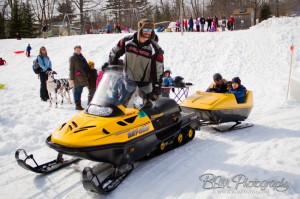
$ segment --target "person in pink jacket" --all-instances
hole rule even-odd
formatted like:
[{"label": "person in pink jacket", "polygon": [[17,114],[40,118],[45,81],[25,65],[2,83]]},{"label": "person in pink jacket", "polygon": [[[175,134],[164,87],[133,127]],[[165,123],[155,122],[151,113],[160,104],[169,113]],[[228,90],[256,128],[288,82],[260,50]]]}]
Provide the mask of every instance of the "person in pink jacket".
[{"label": "person in pink jacket", "polygon": [[106,63],[103,64],[101,68],[101,71],[99,71],[98,76],[96,80],[96,88],[97,88],[101,80],[104,73],[105,68],[109,65],[107,61]]}]

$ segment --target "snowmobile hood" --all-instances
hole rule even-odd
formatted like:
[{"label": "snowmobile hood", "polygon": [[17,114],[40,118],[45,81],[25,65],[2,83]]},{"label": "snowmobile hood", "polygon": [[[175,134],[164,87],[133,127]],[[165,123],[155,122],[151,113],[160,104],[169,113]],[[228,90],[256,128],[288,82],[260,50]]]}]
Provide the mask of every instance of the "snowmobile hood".
[{"label": "snowmobile hood", "polygon": [[53,132],[51,136],[51,142],[62,146],[74,148],[89,147],[99,146],[112,144],[119,143],[124,143],[150,132],[154,130],[153,126],[148,116],[144,113],[134,109],[126,109],[121,107],[125,113],[123,115],[114,117],[104,117],[92,115],[88,114],[83,111],[79,113],[74,117],[70,120],[62,125]]},{"label": "snowmobile hood", "polygon": [[185,107],[197,109],[210,110],[224,110],[228,109],[245,108],[252,108],[253,106],[253,95],[252,91],[247,91],[246,97],[246,101],[247,102],[238,104],[234,95],[235,94],[227,93],[219,93],[203,92],[197,91],[196,93],[190,96],[184,100],[179,104],[181,107]]}]

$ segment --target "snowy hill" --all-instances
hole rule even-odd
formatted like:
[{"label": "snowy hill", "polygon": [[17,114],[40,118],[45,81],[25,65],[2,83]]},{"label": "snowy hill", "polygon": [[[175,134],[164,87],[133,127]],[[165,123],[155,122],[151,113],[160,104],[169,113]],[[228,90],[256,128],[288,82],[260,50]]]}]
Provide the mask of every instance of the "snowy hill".
[{"label": "snowy hill", "polygon": [[[178,198],[182,199],[193,198],[300,198],[300,117],[300,18],[292,18],[270,19],[248,30],[228,32],[202,33],[184,33],[184,37],[177,33],[159,33],[159,43],[165,52],[165,67],[172,69],[172,76],[182,75],[186,81],[195,83],[189,94],[199,90],[205,90],[211,81],[213,73],[220,72],[227,80],[238,75],[246,87],[254,93],[254,107],[248,121],[254,123],[254,127],[223,134],[218,133],[207,126],[198,131],[193,141],[179,148],[148,161],[139,162],[130,176],[112,193],[106,196],[102,196],[84,191],[81,182],[81,171],[86,166],[96,166],[96,163],[85,160],[52,174],[44,176],[28,172],[18,166],[14,158],[15,151],[20,147],[34,154],[39,163],[56,158],[56,152],[46,146],[45,140],[55,128],[75,115],[74,104],[65,104],[56,108],[49,108],[49,104],[41,101],[39,97],[39,79],[30,69],[41,45],[46,47],[54,69],[58,73],[58,77],[68,77],[69,58],[73,52],[73,47],[78,44],[82,46],[82,53],[87,59],[95,61],[97,70],[107,60],[109,51],[126,34],[90,35],[41,39],[0,40],[0,55],[9,63],[0,67],[0,84],[6,84],[5,88],[0,90],[1,99],[0,112],[0,198],[157,198]],[[207,182],[206,187],[200,175],[209,174],[222,177],[218,181],[246,176],[248,184],[244,183],[237,187],[231,182],[230,187],[207,189],[212,183]],[[287,102],[286,98],[291,52],[289,48],[291,44],[295,45],[293,61],[291,93]],[[24,54],[14,54],[14,51],[25,49],[29,42],[33,48],[31,58],[27,58]],[[83,94],[83,105],[87,103],[87,88]]]}]

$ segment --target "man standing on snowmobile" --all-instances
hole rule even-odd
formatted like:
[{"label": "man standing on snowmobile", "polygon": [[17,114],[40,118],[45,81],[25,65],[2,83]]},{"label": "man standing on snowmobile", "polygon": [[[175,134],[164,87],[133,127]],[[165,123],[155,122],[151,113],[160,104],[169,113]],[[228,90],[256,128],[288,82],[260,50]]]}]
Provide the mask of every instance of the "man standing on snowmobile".
[{"label": "man standing on snowmobile", "polygon": [[146,19],[142,19],[138,25],[138,32],[130,36],[128,36],[120,40],[116,46],[112,49],[109,56],[109,60],[110,64],[114,65],[118,65],[118,60],[121,56],[125,54],[124,62],[125,82],[125,87],[126,91],[124,95],[120,97],[120,103],[127,104],[132,95],[135,91],[137,86],[142,93],[142,97],[146,102],[143,107],[150,107],[153,105],[149,100],[155,101],[161,93],[161,88],[163,72],[163,51],[159,45],[154,41],[155,37],[154,26],[150,20]]}]

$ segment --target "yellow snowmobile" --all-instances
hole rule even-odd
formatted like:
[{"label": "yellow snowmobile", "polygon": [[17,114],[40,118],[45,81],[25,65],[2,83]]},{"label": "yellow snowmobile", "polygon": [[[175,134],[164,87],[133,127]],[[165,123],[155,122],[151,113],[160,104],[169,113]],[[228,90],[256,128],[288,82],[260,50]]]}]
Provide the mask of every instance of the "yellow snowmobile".
[{"label": "yellow snowmobile", "polygon": [[[53,171],[76,161],[80,158],[87,159],[93,161],[108,163],[111,166],[101,173],[95,172],[92,168],[86,167],[83,171],[83,185],[85,189],[99,193],[106,193],[115,189],[132,171],[134,162],[154,154],[158,154],[165,151],[181,145],[193,139],[195,134],[195,129],[198,125],[197,115],[194,113],[183,113],[178,105],[174,100],[167,98],[160,98],[155,102],[151,108],[129,108],[125,106],[123,101],[126,97],[125,78],[122,72],[122,67],[118,66],[109,66],[106,70],[99,85],[92,101],[86,110],[79,113],[67,122],[61,125],[47,138],[46,142],[48,146],[59,152],[57,159],[45,164],[38,165],[32,155],[27,155],[26,150],[20,149],[16,152],[15,156],[19,165],[24,168],[39,173],[47,173]],[[66,154],[77,158],[66,161],[61,157]],[[108,174],[106,178],[100,179],[104,172]],[[34,161],[33,165],[28,164],[28,160]],[[20,158],[22,153],[25,158]]]},{"label": "yellow snowmobile", "polygon": [[245,103],[237,103],[235,96],[231,93],[221,93],[203,92],[197,91],[196,93],[188,97],[179,104],[182,110],[183,111],[188,113],[192,112],[197,114],[200,123],[199,127],[206,125],[217,125],[223,123],[231,122],[235,122],[235,124],[229,128],[225,127],[213,128],[220,132],[225,132],[238,129],[245,128],[253,126],[253,124],[247,123],[242,123],[242,121],[246,120],[251,112],[253,105],[253,91],[247,91]]}]

